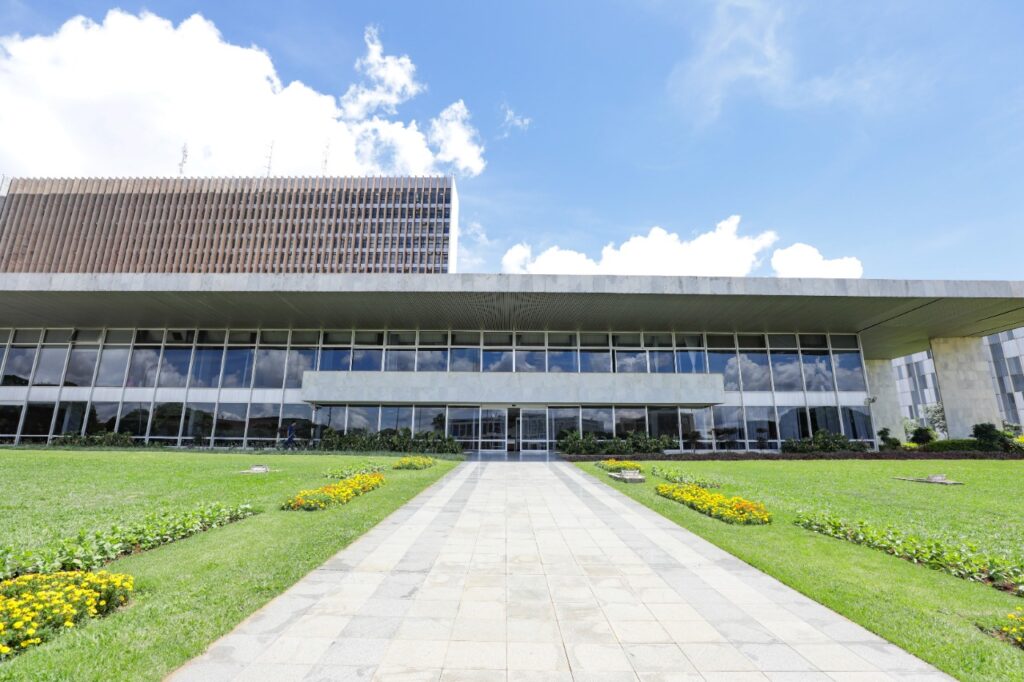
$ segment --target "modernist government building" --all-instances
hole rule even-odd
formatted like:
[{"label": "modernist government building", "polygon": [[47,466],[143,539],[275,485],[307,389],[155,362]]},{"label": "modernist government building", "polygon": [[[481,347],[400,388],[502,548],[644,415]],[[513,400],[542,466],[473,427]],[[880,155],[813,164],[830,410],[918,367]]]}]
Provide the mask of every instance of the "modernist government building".
[{"label": "modernist government building", "polygon": [[320,178],[232,179],[15,179],[0,194],[0,442],[39,443],[64,433],[124,432],[151,442],[222,447],[271,446],[294,421],[301,436],[315,438],[325,426],[347,432],[405,428],[450,433],[468,449],[506,452],[551,450],[560,434],[575,429],[605,438],[640,430],[677,439],[682,449],[778,449],[782,440],[826,429],[869,442],[881,427],[902,433],[901,391],[891,360],[925,351],[934,380],[941,388],[951,437],[967,435],[974,422],[1016,420],[994,387],[990,336],[1024,325],[1024,282],[457,274],[458,200],[451,178]]}]

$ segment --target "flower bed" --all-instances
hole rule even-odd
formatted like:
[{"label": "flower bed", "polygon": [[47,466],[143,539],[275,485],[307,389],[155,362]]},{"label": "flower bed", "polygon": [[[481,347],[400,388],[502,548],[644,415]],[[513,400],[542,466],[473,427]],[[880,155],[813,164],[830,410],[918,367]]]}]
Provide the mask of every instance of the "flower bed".
[{"label": "flower bed", "polygon": [[669,483],[657,485],[656,490],[657,494],[685,505],[695,510],[728,523],[751,525],[767,524],[771,522],[771,515],[762,503],[753,502],[740,497],[729,497],[692,484],[678,484]]},{"label": "flower bed", "polygon": [[596,466],[608,472],[613,473],[619,472],[627,470],[643,471],[643,467],[639,462],[627,460],[606,459],[597,462]]},{"label": "flower bed", "polygon": [[133,576],[102,571],[94,573],[77,571],[46,574],[28,574],[0,582],[0,661],[48,640],[63,630],[73,628],[87,620],[105,615],[127,602],[133,587]]},{"label": "flower bed", "polygon": [[289,510],[295,510],[316,511],[325,509],[331,506],[346,504],[354,498],[382,486],[386,482],[382,473],[369,473],[367,474],[357,474],[333,484],[326,485],[319,488],[300,491],[282,505],[282,509]]},{"label": "flower bed", "polygon": [[934,538],[920,538],[892,527],[876,528],[864,521],[850,522],[827,513],[812,514],[800,513],[795,521],[797,525],[812,531],[876,549],[909,561],[951,574],[962,579],[989,584],[1000,589],[1024,596],[1024,564],[1006,558],[983,554],[971,546],[950,544]]},{"label": "flower bed", "polygon": [[185,512],[168,512],[152,513],[127,526],[115,526],[103,531],[81,532],[75,537],[63,539],[43,548],[28,550],[16,550],[12,547],[0,547],[0,579],[33,573],[49,573],[68,570],[90,570],[101,566],[121,556],[147,550],[254,515],[256,511],[248,504],[229,506],[213,503]]},{"label": "flower bed", "polygon": [[398,470],[404,469],[409,470],[423,470],[434,466],[436,462],[435,458],[423,456],[409,456],[399,458],[392,468]]},{"label": "flower bed", "polygon": [[1019,647],[1024,648],[1024,608],[1020,607],[1006,616],[1006,624],[1000,628],[1003,638]]},{"label": "flower bed", "polygon": [[720,481],[686,473],[675,469],[667,469],[654,465],[651,470],[651,474],[661,478],[672,483],[695,485],[707,489],[719,488],[724,484]]},{"label": "flower bed", "polygon": [[380,473],[387,469],[387,464],[380,462],[369,462],[361,466],[338,469],[331,470],[324,474],[325,478],[336,479],[346,479],[359,474],[363,474]]}]

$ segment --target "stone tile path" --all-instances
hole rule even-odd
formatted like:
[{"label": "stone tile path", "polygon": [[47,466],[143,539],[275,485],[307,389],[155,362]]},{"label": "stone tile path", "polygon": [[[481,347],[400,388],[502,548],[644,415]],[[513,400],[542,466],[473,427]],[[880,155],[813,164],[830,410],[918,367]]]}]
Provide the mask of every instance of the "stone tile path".
[{"label": "stone tile path", "polygon": [[467,462],[251,617],[170,678],[176,682],[199,680],[273,680],[542,681],[801,681],[949,680],[934,668],[765,575],[563,462]]}]

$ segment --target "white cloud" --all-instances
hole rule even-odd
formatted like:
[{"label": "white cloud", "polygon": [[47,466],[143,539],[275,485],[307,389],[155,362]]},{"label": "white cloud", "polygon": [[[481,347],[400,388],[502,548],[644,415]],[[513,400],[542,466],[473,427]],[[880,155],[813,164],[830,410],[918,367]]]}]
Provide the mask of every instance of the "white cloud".
[{"label": "white cloud", "polygon": [[863,277],[863,265],[857,257],[844,257],[826,260],[817,248],[803,243],[796,243],[789,247],[775,250],[771,258],[771,265],[776,275],[780,277],[856,278]]},{"label": "white cloud", "polygon": [[501,125],[502,133],[499,138],[503,139],[509,137],[513,131],[518,131],[523,132],[527,131],[532,122],[531,118],[517,113],[506,103],[502,103],[501,107],[504,117]]},{"label": "white cloud", "polygon": [[701,123],[716,119],[728,97],[753,92],[776,107],[797,107],[838,103],[867,110],[888,106],[906,99],[905,94],[911,88],[918,90],[928,85],[929,79],[914,71],[911,64],[891,56],[879,58],[864,58],[854,63],[841,65],[824,74],[802,75],[784,28],[787,19],[783,7],[767,0],[716,0],[711,28],[705,33],[697,51],[691,58],[676,65],[668,78],[668,88],[683,107],[695,113]]},{"label": "white cloud", "polygon": [[272,144],[272,174],[430,174],[454,170],[474,176],[486,165],[464,102],[457,100],[425,124],[392,118],[400,105],[424,90],[410,57],[386,55],[375,28],[365,32],[367,52],[355,65],[362,78],[339,97],[296,81],[283,84],[269,55],[258,47],[227,43],[213,23],[197,14],[176,25],[151,13],[136,15],[112,9],[100,24],[77,16],[50,35],[0,37],[0,173],[11,175],[177,175],[183,144],[188,146],[187,175],[263,175]]},{"label": "white cloud", "polygon": [[585,254],[556,246],[550,247],[535,257],[531,246],[525,243],[517,244],[507,251],[502,260],[502,271],[513,273],[619,274],[719,276],[746,276],[758,265],[760,254],[779,238],[770,230],[753,236],[740,236],[738,230],[741,218],[735,215],[718,223],[714,230],[700,234],[692,239],[686,240],[659,227],[652,227],[647,235],[635,235],[618,246],[611,244],[604,247],[599,260],[592,259]]},{"label": "white cloud", "polygon": [[458,248],[459,272],[481,272],[486,260],[487,254],[495,246],[495,242],[488,236],[485,229],[479,221],[471,221],[460,227],[460,238]]}]

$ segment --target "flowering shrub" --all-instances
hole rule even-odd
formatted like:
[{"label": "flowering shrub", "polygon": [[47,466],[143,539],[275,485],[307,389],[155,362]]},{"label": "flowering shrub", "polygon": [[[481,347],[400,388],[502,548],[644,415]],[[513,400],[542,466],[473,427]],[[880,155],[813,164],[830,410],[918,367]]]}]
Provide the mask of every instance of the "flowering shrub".
[{"label": "flowering shrub", "polygon": [[420,470],[429,468],[434,466],[436,462],[433,458],[424,456],[409,456],[398,459],[392,468],[397,470],[404,469]]},{"label": "flowering shrub", "polygon": [[639,463],[634,461],[626,460],[607,459],[596,462],[596,466],[608,472],[620,472],[626,470],[630,470],[643,471],[643,466]]},{"label": "flowering shrub", "polygon": [[657,466],[653,466],[651,470],[651,474],[673,483],[697,485],[696,486],[708,489],[718,488],[724,485],[720,481],[699,476],[685,473],[681,471],[672,469],[667,469]]},{"label": "flowering shrub", "polygon": [[123,555],[146,550],[251,516],[257,513],[248,503],[231,507],[216,503],[212,503],[184,512],[162,512],[152,513],[127,526],[113,526],[106,530],[89,532],[81,531],[77,536],[60,540],[46,547],[30,550],[16,550],[12,547],[0,547],[0,579],[31,573],[49,573],[65,570],[92,570]]},{"label": "flowering shrub", "polygon": [[915,563],[946,572],[962,579],[989,584],[1024,597],[1024,565],[1006,558],[983,554],[971,545],[955,545],[933,538],[921,538],[900,531],[893,527],[876,528],[864,521],[850,522],[825,512],[814,515],[801,512],[794,523],[806,529],[832,537],[867,546]]},{"label": "flowering shrub", "polygon": [[300,491],[282,505],[282,509],[313,511],[322,510],[334,505],[346,504],[354,498],[360,495],[371,491],[383,485],[385,481],[383,474],[379,473],[356,474],[336,483],[326,485],[319,488]]},{"label": "flowering shrub", "polygon": [[1001,627],[1000,630],[1004,637],[1017,646],[1024,648],[1024,608],[1018,607],[1015,611],[1007,615],[1007,624]]},{"label": "flowering shrub", "polygon": [[332,470],[327,472],[324,476],[331,479],[345,479],[360,474],[380,473],[387,469],[387,465],[382,462],[371,461],[359,466]]},{"label": "flowering shrub", "polygon": [[72,571],[47,574],[28,574],[0,582],[0,662],[30,647],[38,645],[64,630],[75,627],[87,619],[103,616],[126,603],[133,588],[133,576],[100,571],[95,573]]},{"label": "flowering shrub", "polygon": [[771,522],[771,515],[762,503],[750,501],[740,497],[729,497],[692,484],[676,484],[669,483],[657,485],[656,490],[657,494],[681,503],[699,512],[729,523],[742,524],[767,524]]}]

